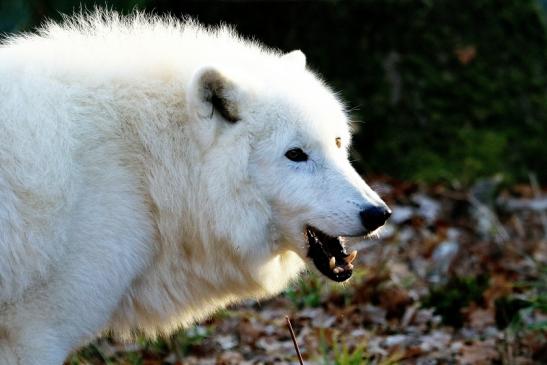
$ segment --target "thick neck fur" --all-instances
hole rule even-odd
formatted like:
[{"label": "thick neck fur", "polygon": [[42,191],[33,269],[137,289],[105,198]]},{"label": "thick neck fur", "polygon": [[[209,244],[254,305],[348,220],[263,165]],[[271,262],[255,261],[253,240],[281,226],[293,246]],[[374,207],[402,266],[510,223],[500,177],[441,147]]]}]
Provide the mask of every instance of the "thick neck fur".
[{"label": "thick neck fur", "polygon": [[[178,326],[187,325],[221,307],[233,302],[238,298],[259,298],[275,294],[284,288],[288,280],[302,269],[302,262],[294,253],[278,249],[274,240],[270,219],[270,208],[249,180],[246,171],[246,163],[241,164],[241,150],[250,148],[249,144],[224,144],[220,135],[205,153],[193,138],[188,123],[204,122],[191,120],[185,110],[183,90],[176,78],[167,82],[160,88],[172,96],[166,104],[164,95],[157,97],[146,92],[146,79],[138,85],[128,85],[126,100],[132,100],[132,105],[140,105],[138,110],[127,108],[120,111],[120,130],[131,142],[143,176],[146,203],[150,210],[149,215],[156,230],[154,246],[155,255],[149,266],[135,281],[113,317],[111,327],[125,336],[139,323],[139,329],[153,335],[169,331]],[[232,162],[225,158],[231,155],[235,156]],[[158,90],[157,85],[149,89]],[[240,151],[229,151],[235,147]]]}]

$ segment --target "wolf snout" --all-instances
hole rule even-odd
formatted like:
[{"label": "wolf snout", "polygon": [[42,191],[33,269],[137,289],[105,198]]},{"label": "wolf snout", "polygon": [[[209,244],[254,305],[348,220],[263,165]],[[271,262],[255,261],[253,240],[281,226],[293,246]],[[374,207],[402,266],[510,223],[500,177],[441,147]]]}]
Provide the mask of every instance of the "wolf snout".
[{"label": "wolf snout", "polygon": [[391,215],[391,210],[386,206],[371,206],[366,208],[359,213],[362,224],[369,233],[380,227],[384,224]]}]

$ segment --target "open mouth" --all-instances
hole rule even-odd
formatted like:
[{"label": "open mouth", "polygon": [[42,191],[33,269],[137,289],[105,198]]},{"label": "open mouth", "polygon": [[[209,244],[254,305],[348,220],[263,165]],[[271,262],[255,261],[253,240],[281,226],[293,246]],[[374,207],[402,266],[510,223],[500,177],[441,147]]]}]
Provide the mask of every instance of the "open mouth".
[{"label": "open mouth", "polygon": [[339,237],[332,237],[315,228],[310,226],[306,226],[305,231],[309,246],[308,255],[321,273],[332,280],[338,282],[342,282],[350,278],[353,272],[353,267],[352,263],[355,259],[357,255],[357,251],[353,251],[348,254]]}]

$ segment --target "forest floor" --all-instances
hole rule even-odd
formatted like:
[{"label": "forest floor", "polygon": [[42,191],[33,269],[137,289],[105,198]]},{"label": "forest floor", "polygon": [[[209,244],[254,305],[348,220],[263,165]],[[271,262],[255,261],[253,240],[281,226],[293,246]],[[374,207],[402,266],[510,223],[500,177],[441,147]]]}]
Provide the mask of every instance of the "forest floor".
[{"label": "forest floor", "polygon": [[377,238],[351,243],[358,252],[353,278],[343,285],[333,283],[313,272],[307,273],[282,295],[259,303],[247,302],[219,312],[213,318],[165,339],[153,341],[139,340],[134,343],[120,343],[106,337],[97,341],[71,356],[66,364],[299,364],[285,318],[290,317],[305,364],[343,365],[366,364],[547,364],[547,193],[533,184],[500,188],[496,179],[480,181],[467,191],[440,185],[426,187],[379,177],[372,184],[393,209],[393,216]]}]

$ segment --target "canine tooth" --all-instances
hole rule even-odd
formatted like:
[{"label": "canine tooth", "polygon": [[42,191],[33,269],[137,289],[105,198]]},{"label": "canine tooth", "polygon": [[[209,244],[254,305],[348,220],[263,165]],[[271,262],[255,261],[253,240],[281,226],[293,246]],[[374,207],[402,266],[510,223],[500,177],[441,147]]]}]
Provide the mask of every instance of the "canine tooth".
[{"label": "canine tooth", "polygon": [[331,270],[335,268],[336,262],[334,255],[333,258],[332,256],[329,262],[329,265]]},{"label": "canine tooth", "polygon": [[354,265],[350,263],[349,262],[348,267],[350,270],[353,269]]},{"label": "canine tooth", "polygon": [[337,274],[343,271],[343,268],[339,267],[335,267],[333,270],[334,273]]},{"label": "canine tooth", "polygon": [[357,255],[357,251],[355,250],[354,249],[345,259],[346,263],[351,264],[355,259]]}]

